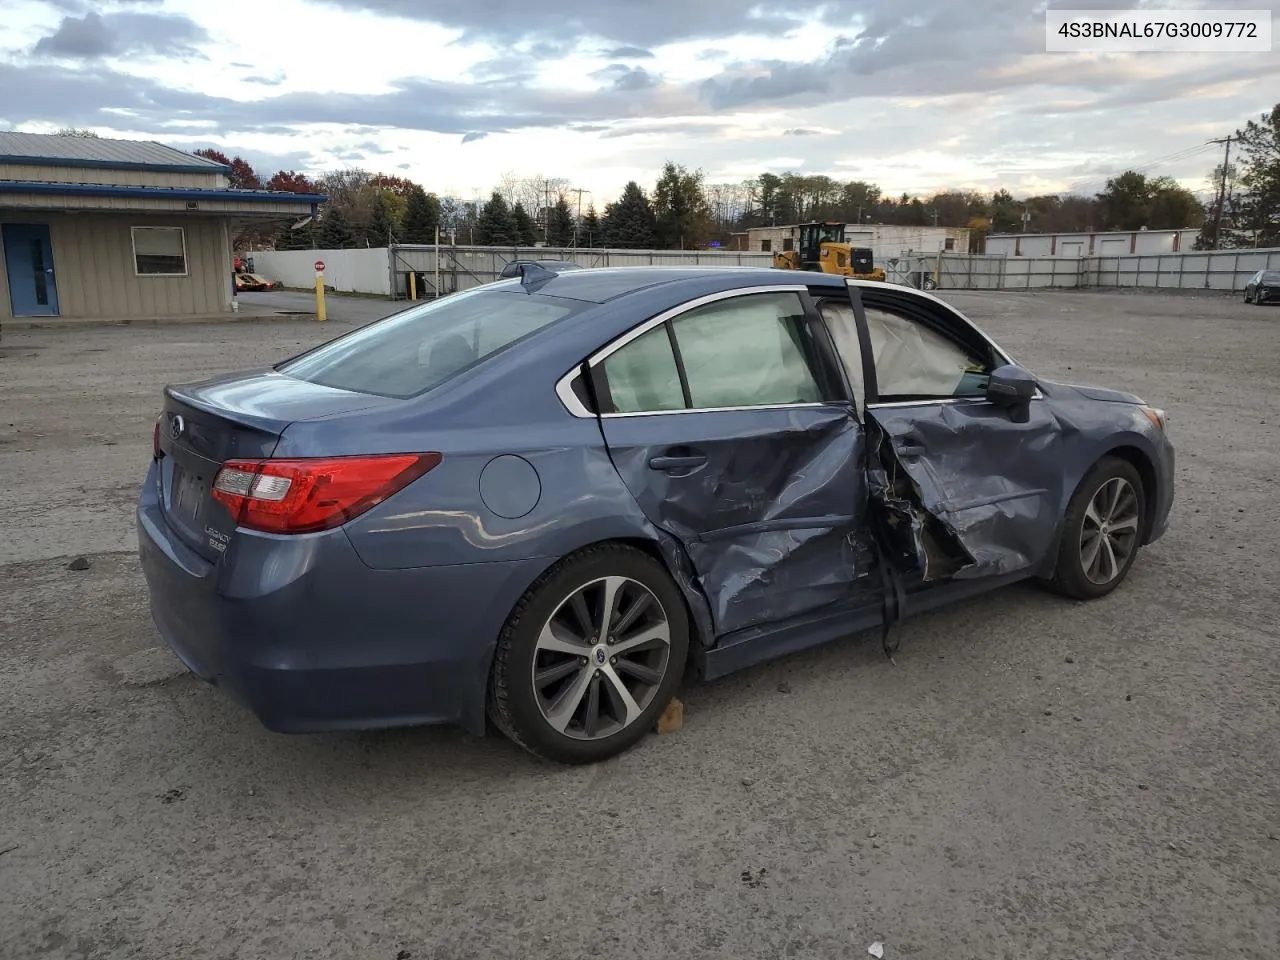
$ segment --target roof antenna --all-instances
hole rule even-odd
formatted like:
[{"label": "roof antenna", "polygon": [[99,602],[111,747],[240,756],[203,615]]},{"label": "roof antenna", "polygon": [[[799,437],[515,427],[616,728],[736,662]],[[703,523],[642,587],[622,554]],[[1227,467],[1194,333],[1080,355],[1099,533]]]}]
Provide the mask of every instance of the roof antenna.
[{"label": "roof antenna", "polygon": [[535,263],[528,263],[519,265],[520,280],[522,287],[529,293],[533,293],[547,282],[558,275],[554,272],[546,269]]}]

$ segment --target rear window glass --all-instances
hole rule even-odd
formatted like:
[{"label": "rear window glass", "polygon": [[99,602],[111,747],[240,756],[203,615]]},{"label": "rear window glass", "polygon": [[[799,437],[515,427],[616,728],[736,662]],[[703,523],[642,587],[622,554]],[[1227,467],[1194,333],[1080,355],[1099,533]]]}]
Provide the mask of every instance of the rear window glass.
[{"label": "rear window glass", "polygon": [[587,305],[526,294],[479,290],[456,294],[379,321],[278,366],[277,371],[296,378],[344,390],[400,398],[407,398],[431,389],[512,344]]}]

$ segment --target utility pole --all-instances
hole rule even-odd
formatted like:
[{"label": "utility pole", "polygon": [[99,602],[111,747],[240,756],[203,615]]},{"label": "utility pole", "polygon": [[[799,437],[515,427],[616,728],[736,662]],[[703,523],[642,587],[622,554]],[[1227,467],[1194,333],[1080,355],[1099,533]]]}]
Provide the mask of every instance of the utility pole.
[{"label": "utility pole", "polygon": [[1028,232],[1028,224],[1031,218],[1028,209],[1024,206],[1021,218],[1022,226],[1022,231],[1024,234]]},{"label": "utility pole", "polygon": [[1226,137],[1207,141],[1211,143],[1221,143],[1225,145],[1224,160],[1222,167],[1218,195],[1216,205],[1213,242],[1213,249],[1220,249],[1220,234],[1221,224],[1226,197],[1227,185],[1227,178],[1229,166],[1230,147],[1233,137],[1229,135]]},{"label": "utility pole", "polygon": [[581,200],[583,192],[590,193],[591,191],[584,188],[570,188],[569,192],[573,192],[577,194],[577,212],[574,225],[574,247],[578,247],[578,232],[581,219]]}]

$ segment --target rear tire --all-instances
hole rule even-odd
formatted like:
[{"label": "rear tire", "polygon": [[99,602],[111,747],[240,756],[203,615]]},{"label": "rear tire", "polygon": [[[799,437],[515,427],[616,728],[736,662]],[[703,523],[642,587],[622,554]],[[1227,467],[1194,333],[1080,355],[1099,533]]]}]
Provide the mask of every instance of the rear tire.
[{"label": "rear tire", "polygon": [[1081,482],[1068,505],[1055,573],[1049,584],[1052,589],[1068,597],[1084,600],[1097,599],[1110,593],[1124,580],[1139,551],[1146,518],[1146,497],[1140,474],[1129,462],[1113,457],[1106,457],[1095,464]]},{"label": "rear tire", "polygon": [[488,708],[495,725],[516,744],[545,759],[572,764],[594,763],[625,752],[651,729],[674,695],[684,673],[690,632],[683,598],[662,565],[639,550],[619,544],[601,544],[564,559],[540,577],[517,604],[500,635],[490,678]]}]

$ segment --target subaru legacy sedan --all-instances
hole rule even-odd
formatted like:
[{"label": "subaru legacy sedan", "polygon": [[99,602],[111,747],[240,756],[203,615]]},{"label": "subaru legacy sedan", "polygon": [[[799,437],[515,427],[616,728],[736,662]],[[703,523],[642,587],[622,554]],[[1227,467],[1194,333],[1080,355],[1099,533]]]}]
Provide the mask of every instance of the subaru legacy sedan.
[{"label": "subaru legacy sedan", "polygon": [[1174,459],[1163,412],[1126,392],[1054,382],[1031,374],[956,310],[929,293],[881,283],[752,268],[539,270],[411,308],[267,368],[166,388],[137,514],[141,558],[157,628],[190,670],[248,706],[269,729],[290,733],[452,722],[480,735],[487,719],[525,749],[560,762],[593,762],[621,752],[650,730],[685,678],[714,678],[786,653],[877,629],[892,656],[901,618],[1030,577],[1073,599],[1101,598],[1122,583],[1141,549],[1164,533],[1173,495]]}]

